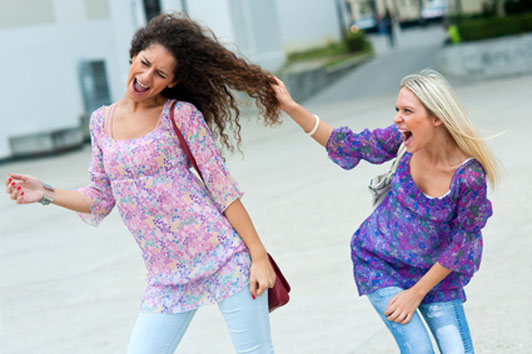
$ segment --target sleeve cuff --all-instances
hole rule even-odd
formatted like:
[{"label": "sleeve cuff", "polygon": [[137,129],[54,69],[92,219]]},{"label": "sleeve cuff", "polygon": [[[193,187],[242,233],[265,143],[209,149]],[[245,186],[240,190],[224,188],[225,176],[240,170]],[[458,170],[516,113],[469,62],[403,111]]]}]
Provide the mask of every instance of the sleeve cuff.
[{"label": "sleeve cuff", "polygon": [[93,198],[91,198],[90,194],[90,187],[82,187],[78,189],[78,190],[86,201],[87,201],[90,207],[91,211],[90,213],[85,213],[79,212],[77,213],[81,220],[86,223],[90,225],[95,227],[99,225],[103,220],[105,216],[96,214],[93,207],[95,203]]}]

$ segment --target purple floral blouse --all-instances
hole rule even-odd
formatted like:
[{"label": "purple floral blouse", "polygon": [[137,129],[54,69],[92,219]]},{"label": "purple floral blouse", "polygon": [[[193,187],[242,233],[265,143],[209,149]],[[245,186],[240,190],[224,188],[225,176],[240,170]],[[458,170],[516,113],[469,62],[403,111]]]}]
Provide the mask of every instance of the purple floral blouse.
[{"label": "purple floral blouse", "polygon": [[[479,268],[482,250],[482,238],[481,231],[492,214],[491,204],[486,195],[486,174],[479,162],[471,158],[457,168],[451,180],[449,193],[439,198],[427,197],[415,184],[409,172],[410,153],[406,152],[399,164],[392,182],[392,189],[382,202],[362,224],[351,239],[352,260],[354,265],[354,276],[360,295],[369,294],[383,287],[396,286],[406,289],[412,287],[436,262],[453,271],[425,296],[423,304],[458,299],[465,301],[464,287]],[[393,125],[383,129],[365,130],[356,135],[347,127],[335,128],[326,146],[330,158],[344,169],[350,169],[356,166],[361,159],[377,164],[393,159],[402,141],[401,133]]]},{"label": "purple floral blouse", "polygon": [[169,116],[172,99],[165,104],[157,125],[151,132],[139,138],[128,140],[116,140],[105,134],[103,107],[93,113],[90,122],[92,156],[89,168],[91,185],[78,189],[91,206],[91,214],[79,214],[85,222],[97,226],[116,204],[122,218],[140,248],[147,270],[147,286],[140,311],[158,313],[175,313],[188,311],[209,303],[216,303],[244,288],[249,282],[250,256],[245,244],[222,213],[234,201],[242,196],[242,192],[227,170],[211,133],[199,111],[191,103],[179,102],[175,105],[174,117],[205,179],[206,186],[190,171],[191,165],[174,132]]}]

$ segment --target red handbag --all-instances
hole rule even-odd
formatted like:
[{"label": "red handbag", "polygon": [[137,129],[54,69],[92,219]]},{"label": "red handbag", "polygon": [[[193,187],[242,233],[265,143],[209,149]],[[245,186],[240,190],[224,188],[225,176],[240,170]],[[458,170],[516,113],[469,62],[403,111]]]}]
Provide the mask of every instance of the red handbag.
[{"label": "red handbag", "polygon": [[269,313],[276,309],[288,303],[289,299],[289,293],[291,289],[289,284],[270,254],[268,252],[268,257],[274,271],[276,275],[276,278],[274,286],[268,290],[268,297]]},{"label": "red handbag", "polygon": [[[271,265],[276,275],[276,279],[273,287],[268,290],[268,297],[269,313],[289,302],[289,293],[291,289],[289,284],[277,265],[270,254],[268,252],[268,257]],[[181,132],[177,126],[174,119],[174,109],[177,101],[174,101],[171,106],[170,111],[170,118],[175,132],[180,142],[180,144],[185,153],[205,185],[205,182],[196,162]]]}]

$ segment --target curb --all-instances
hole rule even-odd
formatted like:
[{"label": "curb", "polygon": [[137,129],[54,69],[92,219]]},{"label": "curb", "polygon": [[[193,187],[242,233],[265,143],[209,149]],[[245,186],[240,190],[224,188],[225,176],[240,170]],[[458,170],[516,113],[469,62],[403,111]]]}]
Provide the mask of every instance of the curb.
[{"label": "curb", "polygon": [[376,55],[372,52],[367,54],[358,55],[334,65],[328,65],[326,61],[321,61],[314,63],[306,63],[299,67],[295,66],[287,69],[281,73],[281,77],[294,99],[299,102],[303,102],[311,97],[340,78],[347,72],[364,63],[373,58]]}]

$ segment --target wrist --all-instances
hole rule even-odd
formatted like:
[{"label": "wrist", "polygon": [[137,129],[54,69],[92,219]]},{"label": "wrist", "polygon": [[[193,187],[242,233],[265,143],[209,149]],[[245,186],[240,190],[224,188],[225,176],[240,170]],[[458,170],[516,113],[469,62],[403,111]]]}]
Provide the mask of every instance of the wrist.
[{"label": "wrist", "polygon": [[430,290],[431,289],[424,289],[424,287],[418,283],[419,284],[415,284],[411,289],[413,292],[415,294],[421,298],[424,298],[426,295]]},{"label": "wrist", "polygon": [[54,200],[53,196],[55,189],[55,188],[48,184],[41,182],[43,189],[43,194],[41,198],[38,202],[42,204],[43,205],[47,205],[52,204]]},{"label": "wrist", "polygon": [[301,106],[296,102],[295,101],[291,101],[291,102],[286,104],[283,110],[290,116],[291,116],[296,113]]},{"label": "wrist", "polygon": [[267,255],[266,249],[263,247],[259,248],[261,249],[256,249],[252,251],[250,249],[250,253],[252,261],[253,262],[266,260],[268,258]]}]

